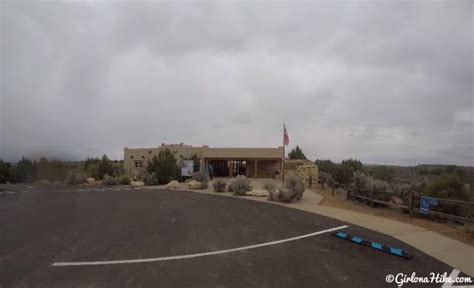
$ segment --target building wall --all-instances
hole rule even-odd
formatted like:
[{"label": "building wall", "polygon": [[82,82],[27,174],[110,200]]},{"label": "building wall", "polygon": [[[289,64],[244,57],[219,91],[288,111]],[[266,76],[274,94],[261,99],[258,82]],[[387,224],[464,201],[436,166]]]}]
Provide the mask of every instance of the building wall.
[{"label": "building wall", "polygon": [[281,160],[249,160],[247,166],[247,176],[250,177],[254,177],[255,173],[255,161],[257,161],[257,177],[262,178],[273,178],[281,174]]},{"label": "building wall", "polygon": [[[211,148],[206,145],[198,147],[182,144],[163,144],[161,146],[150,148],[124,148],[124,168],[126,173],[133,177],[134,176],[140,177],[146,170],[147,163],[163,149],[169,148],[174,154],[178,162],[184,159],[190,159],[195,153],[201,160],[201,165],[210,160],[245,160],[247,164],[246,175],[250,177],[254,177],[254,161],[258,159],[257,177],[274,177],[275,173],[281,174],[281,161],[283,154],[283,147],[269,148]],[[141,167],[136,167],[136,162],[141,163]]]},{"label": "building wall", "polygon": [[[179,164],[179,160],[190,159],[195,153],[201,159],[203,155],[203,147],[194,147],[190,145],[180,144],[162,144],[161,146],[152,148],[124,148],[124,166],[125,172],[131,176],[139,176],[146,171],[146,167],[149,160],[153,159],[153,156],[157,156],[160,151],[167,148],[174,154]],[[142,167],[140,168],[135,166],[135,161],[142,161]]]}]

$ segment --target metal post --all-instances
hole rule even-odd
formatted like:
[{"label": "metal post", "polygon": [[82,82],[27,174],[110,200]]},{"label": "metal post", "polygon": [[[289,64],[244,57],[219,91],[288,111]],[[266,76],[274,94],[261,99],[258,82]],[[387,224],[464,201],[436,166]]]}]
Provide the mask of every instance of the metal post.
[{"label": "metal post", "polygon": [[283,139],[283,150],[282,165],[282,189],[284,186],[284,177],[285,179],[284,170],[285,152],[285,144]]}]

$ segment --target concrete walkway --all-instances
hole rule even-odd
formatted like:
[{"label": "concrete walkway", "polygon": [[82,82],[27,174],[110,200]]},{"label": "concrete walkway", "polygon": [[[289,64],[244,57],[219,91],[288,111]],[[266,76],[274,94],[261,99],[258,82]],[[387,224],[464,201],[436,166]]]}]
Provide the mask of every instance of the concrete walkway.
[{"label": "concrete walkway", "polygon": [[[473,277],[474,277],[474,247],[418,226],[413,225],[397,221],[352,211],[331,207],[319,205],[323,196],[307,189],[302,200],[294,203],[283,203],[268,201],[266,197],[253,197],[249,196],[239,197],[245,199],[270,203],[301,210],[333,218],[386,234],[402,241],[443,262]],[[207,190],[188,190],[185,185],[181,185],[178,189],[221,196],[234,197],[231,193],[218,193],[212,192],[212,180]],[[261,189],[261,180],[255,178],[252,183],[256,189]],[[159,186],[159,188],[165,188],[165,186]]]}]

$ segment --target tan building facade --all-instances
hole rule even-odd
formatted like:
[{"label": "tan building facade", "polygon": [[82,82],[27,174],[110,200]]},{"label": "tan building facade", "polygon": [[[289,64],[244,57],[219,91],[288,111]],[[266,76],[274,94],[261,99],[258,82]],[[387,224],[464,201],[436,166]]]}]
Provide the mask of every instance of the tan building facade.
[{"label": "tan building facade", "polygon": [[179,164],[181,160],[186,160],[196,158],[200,159],[199,167],[208,167],[209,164],[212,165],[214,177],[232,177],[238,175],[244,175],[248,177],[269,178],[275,177],[281,174],[282,161],[283,157],[283,147],[267,148],[212,148],[206,145],[202,146],[198,146],[186,145],[182,143],[178,144],[163,144],[161,146],[150,148],[124,148],[124,166],[125,172],[131,176],[141,176],[146,170],[147,163],[163,149],[169,149],[175,156]]}]

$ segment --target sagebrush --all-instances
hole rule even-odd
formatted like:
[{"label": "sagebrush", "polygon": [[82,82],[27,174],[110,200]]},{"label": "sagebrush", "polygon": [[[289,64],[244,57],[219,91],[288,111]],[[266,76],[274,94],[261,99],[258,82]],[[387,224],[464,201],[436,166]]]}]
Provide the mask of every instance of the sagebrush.
[{"label": "sagebrush", "polygon": [[213,186],[214,192],[225,192],[225,191],[227,184],[226,182],[220,179],[217,179],[213,181]]},{"label": "sagebrush", "polygon": [[263,189],[269,191],[271,193],[276,191],[277,190],[277,186],[274,180],[265,180],[263,183]]},{"label": "sagebrush", "polygon": [[233,193],[234,195],[241,196],[245,195],[247,191],[251,191],[252,187],[249,179],[243,175],[238,175],[229,185],[229,191]]},{"label": "sagebrush", "polygon": [[119,184],[118,183],[117,178],[114,177],[107,174],[105,174],[103,175],[103,179],[102,183],[107,186],[111,186]]},{"label": "sagebrush", "polygon": [[86,182],[86,175],[85,175],[79,171],[71,170],[73,171],[68,171],[68,172],[65,179],[65,183],[69,185],[73,185],[82,184]]}]

